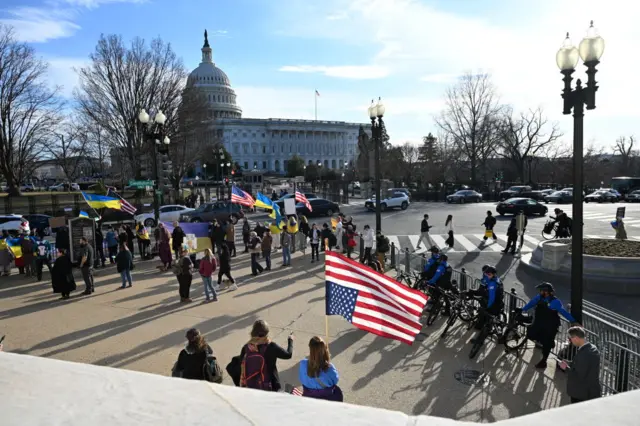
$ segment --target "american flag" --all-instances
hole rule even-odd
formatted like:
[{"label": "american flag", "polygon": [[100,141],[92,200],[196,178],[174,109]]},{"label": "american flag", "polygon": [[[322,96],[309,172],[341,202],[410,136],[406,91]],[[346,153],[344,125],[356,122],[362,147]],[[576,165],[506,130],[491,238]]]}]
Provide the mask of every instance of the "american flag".
[{"label": "american flag", "polygon": [[233,203],[240,204],[249,207],[253,207],[255,200],[251,196],[251,195],[235,186],[232,187],[231,202]]},{"label": "american flag", "polygon": [[297,387],[293,387],[291,393],[293,395],[299,396],[303,396],[303,394],[301,390]]},{"label": "american flag", "polygon": [[308,200],[305,195],[300,192],[296,190],[295,193],[295,200],[298,202],[302,202],[309,211],[310,213],[312,210],[312,208]]},{"label": "american flag", "polygon": [[325,270],[326,286],[326,315],[341,315],[355,326],[361,329],[380,336],[400,341],[411,345],[422,328],[420,318],[427,301],[427,296],[420,292],[406,287],[389,277],[334,252],[326,252]]},{"label": "american flag", "polygon": [[110,189],[109,189],[107,194],[105,194],[109,197],[117,198],[120,199],[121,203],[121,210],[126,212],[132,215],[134,215],[137,210],[133,205],[128,202],[122,197],[114,191]]}]

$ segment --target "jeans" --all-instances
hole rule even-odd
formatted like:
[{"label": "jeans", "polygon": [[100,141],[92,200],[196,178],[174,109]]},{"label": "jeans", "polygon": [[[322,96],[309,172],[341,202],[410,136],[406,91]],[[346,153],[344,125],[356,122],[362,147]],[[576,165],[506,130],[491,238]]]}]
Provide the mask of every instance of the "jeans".
[{"label": "jeans", "polygon": [[282,246],[283,264],[283,266],[287,266],[290,265],[291,261],[291,255],[289,247]]},{"label": "jeans", "polygon": [[115,263],[114,258],[117,255],[118,247],[117,245],[113,246],[109,246],[108,248],[110,263],[113,264]]},{"label": "jeans", "polygon": [[208,300],[213,299],[213,300],[217,300],[217,294],[212,284],[212,278],[210,275],[209,277],[201,276],[203,282],[205,294],[206,299]]},{"label": "jeans", "polygon": [[125,269],[120,272],[121,277],[122,281],[122,288],[125,288],[127,281],[130,288],[132,285],[132,280],[131,273],[130,269]]},{"label": "jeans", "polygon": [[263,271],[263,267],[260,265],[259,260],[259,253],[251,253],[251,269],[252,273],[254,276]]},{"label": "jeans", "polygon": [[311,243],[311,260],[314,261],[314,256],[316,260],[319,260],[319,243]]},{"label": "jeans", "polygon": [[300,251],[304,251],[306,248],[306,243],[307,237],[304,233],[300,232],[297,233],[298,241]]},{"label": "jeans", "polygon": [[94,279],[92,274],[92,270],[90,266],[84,266],[80,268],[81,270],[83,279],[85,283],[85,294],[93,293],[94,289]]},{"label": "jeans", "polygon": [[364,252],[363,259],[362,263],[366,265],[373,261],[372,254],[372,247],[365,247]]},{"label": "jeans", "polygon": [[266,266],[266,270],[270,270],[271,268],[271,250],[263,250],[262,252],[263,258],[264,256]]}]

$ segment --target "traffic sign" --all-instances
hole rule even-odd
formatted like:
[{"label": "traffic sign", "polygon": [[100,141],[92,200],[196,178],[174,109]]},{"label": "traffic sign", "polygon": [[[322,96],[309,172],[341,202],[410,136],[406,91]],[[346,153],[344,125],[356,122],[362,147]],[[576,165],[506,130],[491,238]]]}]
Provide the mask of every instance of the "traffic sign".
[{"label": "traffic sign", "polygon": [[618,207],[616,213],[616,218],[624,218],[625,216],[626,211],[626,207]]},{"label": "traffic sign", "polygon": [[151,180],[129,180],[129,186],[140,188],[152,187],[155,181]]}]

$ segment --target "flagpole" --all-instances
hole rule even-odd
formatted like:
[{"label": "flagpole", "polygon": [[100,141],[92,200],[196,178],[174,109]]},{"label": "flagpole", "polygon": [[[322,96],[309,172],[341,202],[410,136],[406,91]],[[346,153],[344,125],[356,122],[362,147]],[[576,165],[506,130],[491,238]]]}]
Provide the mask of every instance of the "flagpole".
[{"label": "flagpole", "polygon": [[315,110],[315,120],[317,121],[317,90],[315,90],[314,94]]},{"label": "flagpole", "polygon": [[[329,324],[328,320],[329,316],[327,315],[326,314],[326,307],[325,310],[325,330],[326,342],[328,346],[329,344],[330,339],[329,334]],[[324,238],[325,250],[325,264],[326,262],[326,254],[329,250],[329,247],[328,238]],[[325,292],[325,305],[326,303],[326,290]]]}]

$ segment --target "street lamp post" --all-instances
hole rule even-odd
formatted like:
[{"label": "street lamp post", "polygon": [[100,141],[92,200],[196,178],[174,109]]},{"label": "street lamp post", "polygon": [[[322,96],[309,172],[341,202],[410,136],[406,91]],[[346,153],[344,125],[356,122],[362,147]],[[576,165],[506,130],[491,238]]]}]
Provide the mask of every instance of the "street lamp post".
[{"label": "street lamp post", "polygon": [[317,164],[318,169],[319,187],[319,191],[317,192],[321,193],[322,187],[322,173],[321,175],[322,169],[322,164],[319,160]]},{"label": "street lamp post", "polygon": [[154,215],[155,223],[159,224],[160,193],[159,195],[160,181],[160,173],[157,158],[158,153],[163,154],[167,154],[170,141],[169,137],[165,135],[164,125],[167,118],[160,109],[155,115],[153,121],[150,121],[150,115],[142,108],[138,115],[138,119],[143,125],[143,135],[145,140],[151,145],[152,149],[153,164],[155,180],[154,185]]},{"label": "street lamp post", "polygon": [[224,151],[222,147],[220,147],[217,151],[216,161],[217,169],[216,179],[218,183],[216,186],[217,191],[216,198],[219,200],[221,196],[221,183],[222,179],[221,170],[221,164],[224,159]]},{"label": "street lamp post", "polygon": [[375,105],[373,99],[368,111],[371,122],[371,130],[374,143],[375,169],[375,186],[376,208],[376,233],[381,231],[381,188],[380,153],[380,145],[382,141],[382,132],[384,124],[383,117],[385,111],[385,107],[379,98],[378,103]]},{"label": "street lamp post", "polygon": [[207,163],[203,164],[204,174],[204,179],[206,182],[207,178],[206,168],[207,170],[207,164],[205,164]]},{"label": "street lamp post", "polygon": [[[573,111],[574,122],[573,131],[573,208],[571,270],[571,311],[576,321],[581,322],[582,318],[583,286],[583,154],[583,126],[584,108],[591,110],[595,109],[595,97],[598,87],[595,80],[596,68],[604,51],[604,40],[597,34],[592,21],[586,36],[580,43],[579,49],[572,45],[568,33],[563,45],[556,54],[556,62],[563,75],[564,87],[562,95],[563,101],[563,114],[568,115]],[[588,82],[584,88],[580,79],[577,80],[575,89],[572,89],[572,75],[581,57],[587,69]]]},{"label": "street lamp post", "polygon": [[533,159],[530,155],[527,160],[528,162],[528,169],[529,177],[528,181],[530,186],[532,183],[532,165]]}]

